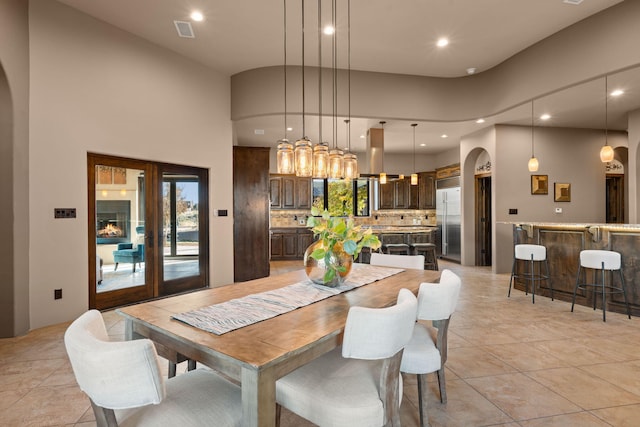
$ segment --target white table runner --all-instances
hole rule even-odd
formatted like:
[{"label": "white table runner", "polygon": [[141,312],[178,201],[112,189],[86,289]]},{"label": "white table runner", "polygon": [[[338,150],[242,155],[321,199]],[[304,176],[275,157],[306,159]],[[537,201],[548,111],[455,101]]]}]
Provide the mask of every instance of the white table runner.
[{"label": "white table runner", "polygon": [[174,315],[172,318],[209,332],[219,335],[283,314],[350,290],[385,278],[404,271],[403,269],[373,266],[354,263],[352,270],[344,284],[338,287],[332,288],[315,284],[308,279],[277,289],[240,298]]}]

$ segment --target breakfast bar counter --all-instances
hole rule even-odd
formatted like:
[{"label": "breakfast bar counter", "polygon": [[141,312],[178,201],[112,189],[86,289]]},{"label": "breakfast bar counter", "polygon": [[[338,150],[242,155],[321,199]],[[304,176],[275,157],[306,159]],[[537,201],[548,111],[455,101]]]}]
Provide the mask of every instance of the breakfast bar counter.
[{"label": "breakfast bar counter", "polygon": [[[559,223],[513,223],[513,244],[538,244],[546,247],[551,279],[555,298],[567,301],[571,301],[578,271],[580,251],[590,249],[615,251],[621,253],[623,276],[632,315],[640,316],[640,224],[581,224]],[[626,312],[623,296],[615,293],[608,301],[608,310],[622,313]],[[579,290],[575,303],[588,306],[593,306],[592,292],[584,296]],[[543,282],[540,295],[550,296],[550,288]],[[518,260],[517,270],[522,272],[525,264]],[[524,283],[515,283],[516,289],[525,290]]]}]

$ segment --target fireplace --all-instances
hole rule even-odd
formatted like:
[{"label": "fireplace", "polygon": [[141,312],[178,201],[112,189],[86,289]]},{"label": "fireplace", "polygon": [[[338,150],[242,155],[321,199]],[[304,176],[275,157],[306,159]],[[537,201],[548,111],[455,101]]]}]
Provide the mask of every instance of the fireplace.
[{"label": "fireplace", "polygon": [[98,200],[96,203],[96,232],[97,244],[113,244],[117,243],[130,242],[131,236],[131,210],[130,206],[131,202],[127,200]]}]

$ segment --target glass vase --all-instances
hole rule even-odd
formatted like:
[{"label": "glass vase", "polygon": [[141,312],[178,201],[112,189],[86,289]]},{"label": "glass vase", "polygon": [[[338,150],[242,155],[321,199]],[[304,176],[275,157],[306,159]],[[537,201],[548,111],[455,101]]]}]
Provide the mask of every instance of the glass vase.
[{"label": "glass vase", "polygon": [[[343,284],[351,270],[353,262],[353,257],[343,250],[342,246],[339,242],[334,246],[333,250],[320,260],[314,259],[311,255],[315,250],[322,247],[322,241],[318,240],[309,246],[306,250],[304,256],[304,261],[305,271],[310,280],[314,283],[330,287],[335,287]],[[332,278],[328,279],[327,273],[330,269],[334,269],[336,273]]]}]

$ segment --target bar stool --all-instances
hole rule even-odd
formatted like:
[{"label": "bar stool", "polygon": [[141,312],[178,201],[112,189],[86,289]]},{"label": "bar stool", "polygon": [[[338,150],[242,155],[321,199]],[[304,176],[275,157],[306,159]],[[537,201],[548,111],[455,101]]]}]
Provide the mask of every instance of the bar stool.
[{"label": "bar stool", "polygon": [[437,271],[439,270],[436,253],[436,245],[433,243],[412,243],[410,246],[412,255],[424,255],[425,258],[424,267],[425,270],[433,270]]},{"label": "bar stool", "polygon": [[[571,311],[573,312],[577,290],[580,289],[587,291],[589,288],[593,288],[593,309],[596,310],[597,288],[601,288],[602,301],[603,321],[606,321],[606,294],[622,293],[627,310],[628,318],[631,319],[630,310],[626,295],[624,284],[624,280],[621,267],[621,256],[618,252],[606,250],[584,250],[580,252],[580,263],[573,295]],[[594,270],[594,282],[596,278],[595,270],[601,270],[601,283],[586,283],[586,276],[584,284],[580,282],[580,276],[583,268]],[[620,278],[620,288],[613,285],[613,276],[609,285],[606,284],[606,271],[617,271],[619,272]]]},{"label": "bar stool", "polygon": [[410,248],[408,244],[404,243],[404,234],[381,234],[380,238],[382,251],[383,253],[392,254],[399,254],[410,255]]},{"label": "bar stool", "polygon": [[[525,293],[528,294],[529,286],[531,284],[532,292],[532,303],[535,303],[535,291],[537,282],[546,281],[549,285],[551,292],[551,298],[553,302],[553,287],[550,279],[548,263],[546,255],[546,247],[541,245],[525,244],[516,244],[515,249],[514,258],[509,286],[508,297],[510,296],[512,285],[514,279],[522,279],[525,283]],[[519,274],[516,271],[516,266],[517,260],[529,261],[529,271]],[[538,273],[535,272],[534,263],[541,263],[545,265],[546,274],[542,274],[541,265],[539,264]]]}]

